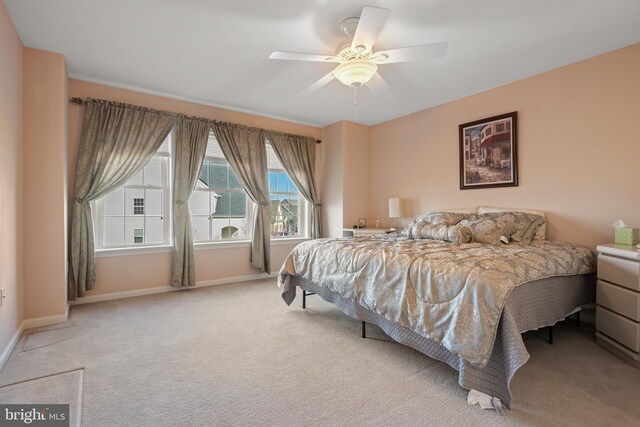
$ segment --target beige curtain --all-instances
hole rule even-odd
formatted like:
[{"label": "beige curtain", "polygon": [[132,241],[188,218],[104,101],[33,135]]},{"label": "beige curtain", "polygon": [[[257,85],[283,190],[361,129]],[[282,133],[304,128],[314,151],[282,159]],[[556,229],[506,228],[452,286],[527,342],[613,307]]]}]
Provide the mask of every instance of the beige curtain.
[{"label": "beige curtain", "polygon": [[312,208],[311,213],[310,236],[313,240],[322,237],[321,224],[321,205],[318,200],[315,182],[315,172],[316,142],[314,138],[290,135],[272,134],[266,134],[267,138],[290,178],[306,200],[311,204]]},{"label": "beige curtain", "polygon": [[210,125],[204,121],[187,119],[180,123],[177,129],[173,173],[173,227],[174,239],[172,255],[172,273],[171,286],[180,287],[195,286],[194,248],[189,200],[195,187],[206,151]]},{"label": "beige curtain", "polygon": [[256,206],[254,210],[251,256],[252,265],[264,272],[270,273],[270,213],[267,163],[264,136],[262,132],[224,123],[214,123],[212,127],[215,135],[225,156],[237,175],[247,193]]},{"label": "beige curtain", "polygon": [[176,118],[156,111],[114,102],[98,100],[89,100],[86,105],[80,144],[75,186],[75,197],[72,216],[69,261],[68,298],[72,300],[93,288],[95,280],[94,247],[94,237],[90,201],[102,197],[121,186],[143,168],[155,153],[174,125]]}]

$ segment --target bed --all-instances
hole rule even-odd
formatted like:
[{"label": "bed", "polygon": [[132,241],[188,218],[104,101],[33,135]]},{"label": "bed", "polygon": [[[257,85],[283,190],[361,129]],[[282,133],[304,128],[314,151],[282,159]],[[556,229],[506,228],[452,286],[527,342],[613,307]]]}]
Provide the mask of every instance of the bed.
[{"label": "bed", "polygon": [[[530,232],[528,241],[503,222],[494,222],[504,236],[506,228],[508,244],[486,243],[485,226],[473,230],[471,242],[451,242],[444,238],[420,238],[410,233],[429,223],[428,233],[434,232],[433,216],[415,219],[403,233],[343,238],[318,239],[299,244],[287,258],[278,275],[283,300],[289,305],[295,298],[297,288],[313,293],[334,304],[346,314],[362,321],[379,325],[392,339],[446,363],[458,371],[458,382],[464,388],[477,390],[500,399],[507,406],[511,405],[512,397],[509,385],[515,373],[530,358],[522,339],[522,332],[552,325],[595,301],[595,255],[587,248],[579,245],[536,239],[540,226]],[[459,234],[461,221],[456,218],[456,224],[445,224],[450,239],[453,228]]]}]

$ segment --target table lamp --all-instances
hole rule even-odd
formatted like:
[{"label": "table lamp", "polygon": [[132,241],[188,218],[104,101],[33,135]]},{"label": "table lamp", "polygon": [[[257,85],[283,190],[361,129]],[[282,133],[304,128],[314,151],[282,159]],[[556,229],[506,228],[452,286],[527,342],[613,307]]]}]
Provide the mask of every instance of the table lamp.
[{"label": "table lamp", "polygon": [[393,225],[394,223],[394,228],[396,228],[396,224],[397,218],[401,217],[401,208],[400,199],[398,198],[389,198],[389,218],[393,218],[394,220]]}]

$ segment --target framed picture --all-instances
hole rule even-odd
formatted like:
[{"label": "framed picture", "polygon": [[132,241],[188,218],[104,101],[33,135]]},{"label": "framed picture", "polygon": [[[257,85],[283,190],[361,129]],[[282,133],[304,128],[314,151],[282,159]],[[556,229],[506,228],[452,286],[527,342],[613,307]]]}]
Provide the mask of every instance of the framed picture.
[{"label": "framed picture", "polygon": [[509,113],[459,125],[460,190],[468,189],[518,186],[517,161],[517,112]]},{"label": "framed picture", "polygon": [[358,221],[358,227],[361,228],[366,228],[367,226],[367,219],[365,218],[359,218]]}]

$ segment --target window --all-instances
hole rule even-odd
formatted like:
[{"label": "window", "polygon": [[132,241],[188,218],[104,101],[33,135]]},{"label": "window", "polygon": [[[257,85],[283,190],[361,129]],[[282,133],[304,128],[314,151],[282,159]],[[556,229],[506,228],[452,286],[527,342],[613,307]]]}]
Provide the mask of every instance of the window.
[{"label": "window", "polygon": [[497,133],[504,132],[504,123],[500,123],[496,124],[496,131]]},{"label": "window", "polygon": [[170,138],[168,136],[156,153],[143,169],[123,186],[93,203],[96,235],[96,247],[100,249],[147,245],[170,245],[170,223],[168,215],[169,209]]},{"label": "window", "polygon": [[134,211],[134,215],[143,215],[144,213],[144,198],[134,198],[133,201]]},{"label": "window", "polygon": [[276,237],[296,237],[305,235],[306,225],[305,221],[307,208],[306,201],[301,195],[284,169],[272,148],[267,144],[267,156],[269,183],[271,219],[271,236]]},{"label": "window", "polygon": [[246,239],[249,235],[247,227],[248,197],[235,173],[226,160],[214,135],[210,134],[204,159],[196,186],[190,200],[191,217],[194,241],[208,241],[238,239]]}]

